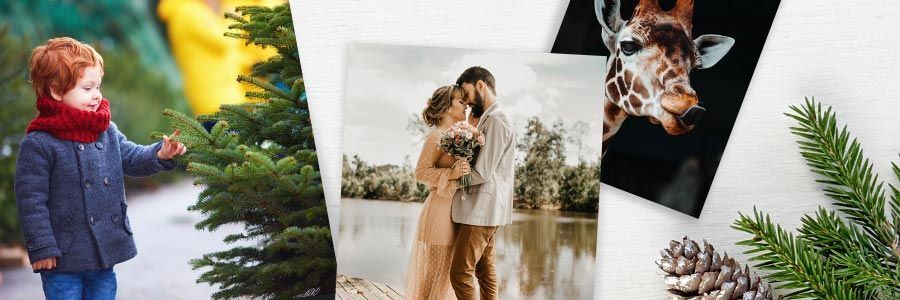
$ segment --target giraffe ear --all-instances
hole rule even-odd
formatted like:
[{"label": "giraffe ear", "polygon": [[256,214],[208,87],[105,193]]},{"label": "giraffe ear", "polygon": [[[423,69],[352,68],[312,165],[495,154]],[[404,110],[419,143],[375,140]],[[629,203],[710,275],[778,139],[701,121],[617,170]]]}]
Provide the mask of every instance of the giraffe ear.
[{"label": "giraffe ear", "polygon": [[602,27],[602,33],[603,41],[609,51],[613,52],[615,48],[615,38],[616,34],[621,28],[624,22],[623,21],[620,14],[620,0],[595,0],[594,7],[597,18]]},{"label": "giraffe ear", "polygon": [[710,34],[700,36],[693,41],[700,54],[700,63],[697,68],[702,69],[709,68],[713,66],[727,54],[736,41],[733,38],[725,36]]}]

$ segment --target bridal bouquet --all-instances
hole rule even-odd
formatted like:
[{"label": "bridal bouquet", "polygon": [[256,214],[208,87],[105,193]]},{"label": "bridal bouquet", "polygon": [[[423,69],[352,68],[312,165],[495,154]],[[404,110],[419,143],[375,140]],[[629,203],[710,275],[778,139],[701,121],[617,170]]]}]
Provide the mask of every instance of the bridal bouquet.
[{"label": "bridal bouquet", "polygon": [[[440,144],[441,149],[450,155],[459,159],[465,159],[468,163],[472,160],[475,148],[484,145],[485,141],[484,135],[475,128],[464,122],[458,122],[443,132],[441,133]],[[471,175],[465,175],[459,179],[460,186],[466,186],[471,184]]]}]

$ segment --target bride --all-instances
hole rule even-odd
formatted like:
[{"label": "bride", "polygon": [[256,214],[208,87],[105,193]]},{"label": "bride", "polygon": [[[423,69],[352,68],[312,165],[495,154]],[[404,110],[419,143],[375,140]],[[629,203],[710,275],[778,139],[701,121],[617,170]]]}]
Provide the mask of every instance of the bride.
[{"label": "bride", "polygon": [[415,169],[415,179],[429,187],[430,192],[424,204],[419,220],[417,232],[414,240],[406,282],[406,299],[456,299],[450,283],[449,273],[456,231],[456,227],[451,219],[451,202],[457,186],[457,179],[470,172],[470,165],[464,160],[459,160],[442,151],[439,145],[441,133],[456,123],[465,120],[466,105],[463,99],[463,89],[454,85],[439,87],[429,99],[422,114],[426,125],[433,129],[427,135]]}]

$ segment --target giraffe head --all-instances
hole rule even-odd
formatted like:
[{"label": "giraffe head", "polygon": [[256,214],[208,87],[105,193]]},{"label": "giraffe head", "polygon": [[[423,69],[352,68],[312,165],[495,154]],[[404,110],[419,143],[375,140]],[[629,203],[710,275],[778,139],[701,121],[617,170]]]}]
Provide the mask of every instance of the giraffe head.
[{"label": "giraffe head", "polygon": [[595,11],[602,26],[603,42],[610,52],[606,82],[607,109],[612,109],[614,114],[623,112],[632,116],[646,116],[651,122],[661,125],[669,135],[677,135],[689,132],[706,112],[700,104],[697,94],[690,85],[689,74],[692,69],[702,69],[711,67],[727,54],[734,43],[734,38],[718,35],[703,35],[692,40],[692,26],[693,0],[678,0],[674,8],[668,11],[662,11],[657,0],[641,0],[635,9],[631,19],[624,21],[620,15],[620,2],[616,0],[595,0]]}]

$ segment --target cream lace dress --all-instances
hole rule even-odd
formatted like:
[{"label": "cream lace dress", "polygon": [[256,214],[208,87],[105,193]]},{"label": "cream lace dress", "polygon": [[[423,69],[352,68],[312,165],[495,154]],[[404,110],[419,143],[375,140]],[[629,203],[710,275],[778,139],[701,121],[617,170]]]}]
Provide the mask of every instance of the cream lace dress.
[{"label": "cream lace dress", "polygon": [[456,234],[456,226],[451,219],[451,208],[452,198],[457,187],[457,180],[449,178],[451,171],[456,159],[441,150],[439,144],[440,130],[435,130],[426,137],[426,141],[417,163],[415,173],[416,179],[429,187],[431,191],[424,204],[420,216],[416,235],[414,239],[406,281],[406,299],[456,299],[450,283],[450,266],[453,253],[453,245]]}]

